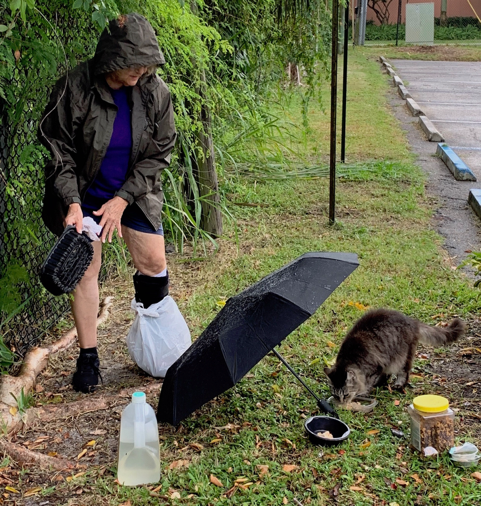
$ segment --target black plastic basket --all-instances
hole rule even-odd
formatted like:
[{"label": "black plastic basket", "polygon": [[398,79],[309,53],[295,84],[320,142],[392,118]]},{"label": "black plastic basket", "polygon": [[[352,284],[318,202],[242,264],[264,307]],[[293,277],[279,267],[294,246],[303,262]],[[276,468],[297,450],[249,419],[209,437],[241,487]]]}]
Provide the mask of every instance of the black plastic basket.
[{"label": "black plastic basket", "polygon": [[84,234],[79,234],[74,226],[66,226],[64,231],[55,244],[48,255],[40,270],[40,280],[44,287],[51,293],[56,296],[64,294],[73,291],[92,261],[93,257],[93,247],[89,238]]}]

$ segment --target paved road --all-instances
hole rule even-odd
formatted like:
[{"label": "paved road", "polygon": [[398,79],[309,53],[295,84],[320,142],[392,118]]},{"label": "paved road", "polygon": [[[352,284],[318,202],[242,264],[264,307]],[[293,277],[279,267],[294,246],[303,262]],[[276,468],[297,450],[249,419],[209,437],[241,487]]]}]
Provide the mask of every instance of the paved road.
[{"label": "paved road", "polygon": [[[420,128],[418,118],[412,115],[397,92],[397,88],[392,87],[389,99],[393,112],[406,134],[412,150],[417,154],[417,162],[427,174],[427,199],[435,202],[436,210],[432,223],[445,239],[444,245],[454,266],[459,265],[466,256],[468,251],[481,251],[481,222],[468,204],[468,196],[471,188],[481,188],[481,149],[481,143],[476,140],[481,138],[481,94],[473,93],[472,88],[476,82],[481,93],[481,63],[427,62],[404,60],[388,60],[395,68],[396,72],[405,82],[407,88],[432,121],[440,121],[435,124],[444,136],[449,146],[458,146],[456,154],[472,153],[471,170],[476,166],[478,181],[457,181],[439,157],[435,156],[437,143],[429,142]],[[450,83],[451,93],[446,92],[446,87]],[[478,120],[479,111],[479,124],[467,123]],[[468,164],[466,155],[460,157]],[[449,124],[446,120],[458,122]],[[469,86],[470,92],[465,93]],[[466,106],[460,104],[472,104]]]},{"label": "paved road", "polygon": [[481,188],[481,62],[414,61],[410,60],[390,60],[397,74],[402,80],[413,98],[443,136],[447,145],[464,161],[477,178],[477,182],[471,183],[471,188]]}]

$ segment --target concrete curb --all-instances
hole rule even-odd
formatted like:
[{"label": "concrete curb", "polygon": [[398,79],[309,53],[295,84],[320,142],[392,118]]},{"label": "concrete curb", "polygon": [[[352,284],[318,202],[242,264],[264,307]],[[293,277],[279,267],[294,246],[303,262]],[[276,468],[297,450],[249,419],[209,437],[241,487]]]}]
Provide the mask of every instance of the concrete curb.
[{"label": "concrete curb", "polygon": [[409,98],[411,98],[411,96],[409,92],[405,86],[401,84],[401,85],[398,86],[398,92],[402,99],[406,100]]},{"label": "concrete curb", "polygon": [[425,115],[417,103],[411,98],[407,98],[406,100],[406,104],[413,116],[425,116]]},{"label": "concrete curb", "polygon": [[396,75],[394,75],[393,78],[393,85],[396,86],[404,86],[404,84],[402,80]]},{"label": "concrete curb", "polygon": [[481,218],[481,189],[471,189],[469,195],[468,199],[468,203],[479,218]]},{"label": "concrete curb", "polygon": [[423,112],[412,98],[408,90],[404,85],[403,81],[399,78],[385,58],[386,57],[380,56],[379,60],[392,78],[393,82],[393,85],[398,87],[398,92],[402,99],[406,100],[407,106],[411,111],[414,116],[418,116],[420,125],[422,129],[425,133],[429,141],[434,142],[444,142],[444,138],[440,132],[436,129],[432,123],[423,113]]},{"label": "concrete curb", "polygon": [[419,122],[422,129],[427,136],[429,141],[434,142],[444,142],[444,139],[440,132],[436,129],[432,123],[427,117],[422,115],[423,116],[419,116]]},{"label": "concrete curb", "polygon": [[454,176],[456,180],[463,181],[477,181],[477,179],[469,168],[462,160],[450,147],[445,144],[439,143],[436,151],[436,155],[440,157]]}]

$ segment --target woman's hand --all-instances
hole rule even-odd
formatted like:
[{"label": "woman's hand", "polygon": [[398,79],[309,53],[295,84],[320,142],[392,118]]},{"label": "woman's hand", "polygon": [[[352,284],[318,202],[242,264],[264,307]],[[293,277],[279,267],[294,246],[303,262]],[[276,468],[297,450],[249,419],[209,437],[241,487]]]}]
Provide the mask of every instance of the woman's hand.
[{"label": "woman's hand", "polygon": [[114,198],[108,201],[97,211],[92,212],[96,216],[102,216],[101,220],[99,224],[102,228],[101,241],[104,243],[108,235],[108,241],[111,242],[113,233],[117,229],[119,236],[122,237],[121,226],[121,218],[124,211],[128,204],[128,202],[120,197],[116,196]]},{"label": "woman's hand", "polygon": [[83,215],[80,204],[76,203],[69,204],[67,215],[64,221],[64,226],[73,225],[75,226],[77,231],[79,234],[82,232],[83,224]]}]

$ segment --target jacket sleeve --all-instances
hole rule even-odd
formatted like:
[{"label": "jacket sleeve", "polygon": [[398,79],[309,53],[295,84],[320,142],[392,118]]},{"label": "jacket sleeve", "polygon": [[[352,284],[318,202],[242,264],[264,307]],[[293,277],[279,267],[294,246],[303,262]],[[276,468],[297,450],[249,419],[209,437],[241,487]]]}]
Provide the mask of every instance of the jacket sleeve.
[{"label": "jacket sleeve", "polygon": [[175,129],[173,108],[170,93],[166,85],[162,82],[155,92],[153,105],[156,109],[152,135],[145,150],[140,156],[133,169],[132,173],[121,188],[116,194],[131,204],[150,192],[157,193],[161,191],[161,171],[169,166],[177,135]]},{"label": "jacket sleeve", "polygon": [[71,92],[68,80],[64,77],[58,81],[51,95],[49,103],[46,108],[40,121],[38,131],[38,137],[40,141],[50,152],[52,157],[47,163],[45,171],[46,184],[62,202],[64,206],[81,202],[79,192],[76,171],[76,151],[74,141],[75,121],[72,114],[71,97]]}]

